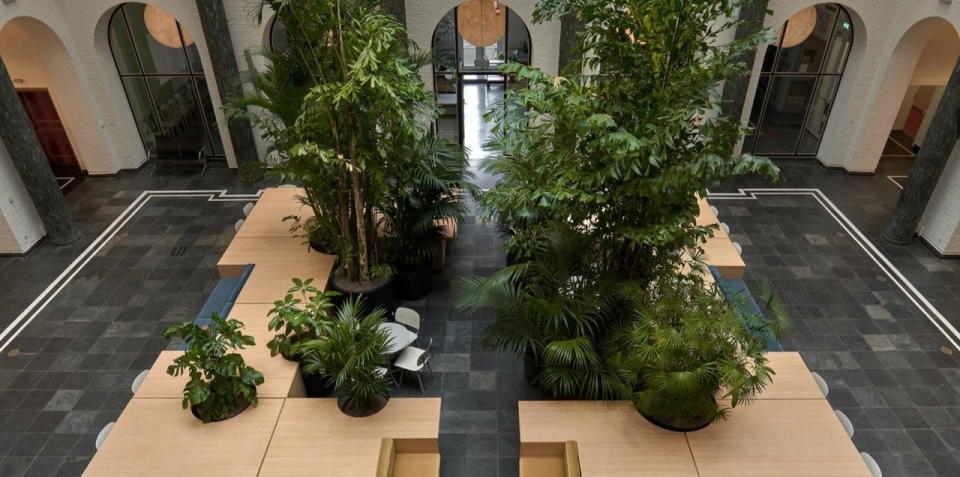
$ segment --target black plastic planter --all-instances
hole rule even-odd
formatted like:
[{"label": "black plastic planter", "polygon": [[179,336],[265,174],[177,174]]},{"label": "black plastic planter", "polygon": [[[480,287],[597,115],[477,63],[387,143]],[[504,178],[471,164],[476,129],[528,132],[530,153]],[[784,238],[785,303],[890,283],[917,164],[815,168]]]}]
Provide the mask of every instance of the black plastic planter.
[{"label": "black plastic planter", "polygon": [[311,375],[304,372],[301,367],[301,375],[307,397],[315,398],[331,396],[335,390],[334,384],[332,383],[322,375],[316,374]]},{"label": "black plastic planter", "polygon": [[395,289],[395,276],[388,279],[377,282],[372,286],[360,287],[355,284],[337,277],[336,273],[330,281],[330,287],[343,294],[334,301],[338,305],[347,299],[362,296],[368,310],[372,310],[377,307],[381,307],[385,309],[389,315],[393,314],[400,303],[400,301]]}]

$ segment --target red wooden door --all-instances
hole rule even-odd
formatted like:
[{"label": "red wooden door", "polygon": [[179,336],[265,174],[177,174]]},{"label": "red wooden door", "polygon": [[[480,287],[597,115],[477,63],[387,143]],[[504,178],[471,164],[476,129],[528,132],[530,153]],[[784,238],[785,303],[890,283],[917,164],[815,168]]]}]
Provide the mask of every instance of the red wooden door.
[{"label": "red wooden door", "polygon": [[919,132],[919,130],[924,118],[924,112],[915,106],[913,106],[910,112],[902,131],[912,138],[916,138]]},{"label": "red wooden door", "polygon": [[55,174],[60,175],[77,176],[80,172],[80,166],[72,147],[66,131],[60,119],[51,96],[47,90],[19,90],[18,94],[36,133],[39,141]]}]

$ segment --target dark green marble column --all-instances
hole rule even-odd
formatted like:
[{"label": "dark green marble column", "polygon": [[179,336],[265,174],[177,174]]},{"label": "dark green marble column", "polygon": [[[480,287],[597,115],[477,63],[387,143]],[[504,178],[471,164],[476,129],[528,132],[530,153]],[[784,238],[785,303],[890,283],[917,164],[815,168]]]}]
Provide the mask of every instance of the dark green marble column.
[{"label": "dark green marble column", "polygon": [[4,63],[0,57],[0,135],[44,225],[49,240],[56,245],[66,245],[74,242],[81,237],[81,231],[75,223],[43,150],[15,89]]},{"label": "dark green marble column", "polygon": [[575,49],[579,42],[578,33],[583,30],[583,23],[574,15],[569,14],[561,17],[561,35],[559,49],[559,72],[561,76],[569,63],[579,60],[581,56]]},{"label": "dark green marble column", "polygon": [[953,72],[913,165],[903,190],[900,195],[893,214],[882,236],[888,241],[895,244],[906,244],[911,241],[943,171],[960,136],[960,117],[960,61],[954,67]]},{"label": "dark green marble column", "polygon": [[394,15],[398,19],[400,23],[406,26],[405,5],[405,0],[382,0],[381,6],[385,12]]},{"label": "dark green marble column", "polygon": [[[748,73],[744,75],[731,78],[725,81],[722,94],[721,111],[721,116],[740,122],[750,81],[750,72],[753,68],[756,56],[756,50],[751,50],[740,56],[739,61],[746,65]],[[767,8],[768,0],[747,0],[741,7],[738,17],[740,21],[735,36],[735,40],[741,40],[761,30],[763,26]]]},{"label": "dark green marble column", "polygon": [[[213,72],[222,101],[226,103],[232,98],[241,96],[240,84],[238,78],[239,74],[235,53],[224,10],[222,0],[195,0],[198,10],[204,35],[213,66]],[[228,121],[228,127],[229,133],[238,164],[253,163],[258,161],[257,149],[251,124],[248,120],[236,118]]]}]

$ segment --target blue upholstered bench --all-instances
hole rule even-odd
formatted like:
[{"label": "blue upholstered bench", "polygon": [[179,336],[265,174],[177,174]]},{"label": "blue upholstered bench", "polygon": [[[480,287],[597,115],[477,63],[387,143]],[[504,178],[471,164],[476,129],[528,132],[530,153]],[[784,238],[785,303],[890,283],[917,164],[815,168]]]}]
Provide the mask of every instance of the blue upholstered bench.
[{"label": "blue upholstered bench", "polygon": [[[237,299],[246,281],[252,272],[255,264],[248,264],[242,275],[238,278],[221,279],[217,284],[194,321],[199,326],[208,326],[212,324],[212,314],[216,313],[222,317],[227,316]],[[185,344],[180,347],[185,350]]]},{"label": "blue upholstered bench", "polygon": [[[737,313],[742,319],[746,316],[752,315],[757,316],[763,316],[759,306],[755,300],[746,284],[743,280],[728,280],[723,278],[719,273],[715,267],[709,267],[721,291],[729,302],[735,305]],[[765,336],[757,336],[767,342],[767,351],[784,351],[781,345],[772,334],[766,332]]]}]

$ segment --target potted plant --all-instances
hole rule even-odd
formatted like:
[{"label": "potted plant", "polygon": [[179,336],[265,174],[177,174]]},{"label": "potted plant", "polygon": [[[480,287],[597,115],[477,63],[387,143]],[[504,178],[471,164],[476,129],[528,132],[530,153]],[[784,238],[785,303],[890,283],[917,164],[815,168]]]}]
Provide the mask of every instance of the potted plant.
[{"label": "potted plant", "polygon": [[236,320],[228,320],[213,312],[211,327],[201,327],[192,322],[188,322],[167,328],[163,333],[166,338],[177,336],[182,338],[187,346],[187,350],[168,367],[167,373],[172,376],[189,375],[189,380],[185,386],[182,404],[184,409],[190,408],[194,415],[205,423],[221,421],[235,416],[252,404],[256,406],[257,400],[256,386],[264,382],[264,376],[252,367],[246,365],[243,356],[232,351],[255,345],[254,337],[242,334],[243,323]]},{"label": "potted plant", "polygon": [[[314,210],[314,221],[300,221],[306,236],[330,239],[323,247],[338,255],[338,267],[330,282],[331,287],[348,295],[366,295],[370,301],[392,309],[398,304],[391,287],[394,272],[378,236],[378,211],[383,209],[389,179],[403,176],[399,172],[410,164],[403,154],[425,138],[439,108],[433,95],[427,91],[418,70],[429,61],[430,55],[418,52],[407,39],[404,27],[395,17],[383,11],[378,0],[291,2],[287,0],[262,0],[261,8],[270,7],[287,28],[289,51],[278,56],[285,66],[254,74],[251,84],[269,83],[270,87],[234,104],[237,115],[253,119],[272,141],[279,157],[272,173],[282,181],[301,184],[305,190],[304,201]],[[292,105],[281,81],[297,79],[292,91],[306,91],[297,105]],[[245,105],[263,108],[265,115],[242,111]]]},{"label": "potted plant", "polygon": [[771,380],[774,372],[767,366],[765,332],[774,333],[779,339],[786,317],[779,313],[773,313],[768,322],[763,316],[738,314],[720,295],[716,289],[699,281],[678,278],[673,280],[665,280],[646,288],[635,283],[624,285],[621,292],[629,311],[628,319],[613,335],[605,347],[607,361],[626,385],[633,389],[632,400],[640,413],[656,425],[673,431],[695,431],[727,416],[729,409],[748,403],[757,396]]},{"label": "potted plant", "polygon": [[389,382],[382,368],[388,364],[387,353],[389,337],[380,325],[385,322],[386,313],[381,307],[367,313],[363,298],[348,298],[340,305],[327,335],[297,345],[303,356],[303,371],[308,374],[321,376],[333,384],[337,392],[340,409],[346,414],[355,417],[364,417],[377,413],[385,407],[389,398]]},{"label": "potted plant", "polygon": [[402,300],[418,300],[430,293],[434,261],[443,253],[444,221],[460,223],[465,212],[465,206],[460,196],[467,194],[478,195],[479,189],[467,180],[473,176],[467,169],[467,160],[462,147],[431,133],[424,140],[413,145],[406,155],[410,166],[400,169],[400,176],[391,181],[382,210],[382,227],[385,232],[388,252],[396,272],[396,290]]},{"label": "potted plant", "polygon": [[268,329],[277,333],[267,344],[272,356],[281,355],[286,359],[295,361],[299,360],[294,345],[298,342],[317,337],[324,333],[330,321],[330,309],[334,306],[332,301],[339,293],[332,291],[326,291],[320,290],[314,286],[312,278],[304,280],[294,277],[292,281],[294,285],[282,299],[274,302],[268,313],[268,317],[273,316],[268,324]]}]

